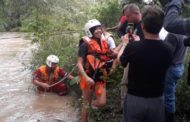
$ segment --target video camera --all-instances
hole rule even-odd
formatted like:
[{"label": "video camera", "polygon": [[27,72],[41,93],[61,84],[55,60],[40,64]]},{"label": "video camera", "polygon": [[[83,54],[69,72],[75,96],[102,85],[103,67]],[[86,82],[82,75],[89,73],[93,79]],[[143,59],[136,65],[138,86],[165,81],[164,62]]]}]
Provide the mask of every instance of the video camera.
[{"label": "video camera", "polygon": [[132,37],[134,30],[134,23],[128,23],[127,28],[127,32],[129,36],[129,42],[133,42],[134,40],[133,35]]}]

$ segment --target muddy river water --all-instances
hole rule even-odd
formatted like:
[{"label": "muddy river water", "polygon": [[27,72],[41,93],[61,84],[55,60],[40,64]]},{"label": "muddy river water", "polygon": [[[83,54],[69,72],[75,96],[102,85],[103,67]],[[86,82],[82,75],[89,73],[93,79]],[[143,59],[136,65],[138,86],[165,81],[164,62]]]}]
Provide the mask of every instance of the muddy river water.
[{"label": "muddy river water", "polygon": [[79,114],[78,110],[71,104],[75,99],[72,95],[69,95],[61,97],[54,94],[49,93],[41,94],[36,94],[32,88],[31,79],[31,74],[32,74],[30,70],[26,68],[28,66],[31,59],[31,50],[33,47],[30,42],[31,41],[24,38],[27,35],[23,33],[0,33],[0,122],[78,122]]}]

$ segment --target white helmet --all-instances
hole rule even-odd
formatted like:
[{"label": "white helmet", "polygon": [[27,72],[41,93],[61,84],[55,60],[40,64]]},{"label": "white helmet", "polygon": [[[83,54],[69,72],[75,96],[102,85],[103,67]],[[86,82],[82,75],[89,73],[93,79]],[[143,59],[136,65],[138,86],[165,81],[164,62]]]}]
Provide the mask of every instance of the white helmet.
[{"label": "white helmet", "polygon": [[94,19],[90,20],[86,23],[84,28],[86,35],[86,36],[90,37],[94,36],[93,35],[90,30],[91,28],[97,26],[101,26],[101,24],[98,20]]},{"label": "white helmet", "polygon": [[46,60],[46,65],[50,67],[52,67],[52,63],[59,63],[59,58],[55,55],[49,55]]}]

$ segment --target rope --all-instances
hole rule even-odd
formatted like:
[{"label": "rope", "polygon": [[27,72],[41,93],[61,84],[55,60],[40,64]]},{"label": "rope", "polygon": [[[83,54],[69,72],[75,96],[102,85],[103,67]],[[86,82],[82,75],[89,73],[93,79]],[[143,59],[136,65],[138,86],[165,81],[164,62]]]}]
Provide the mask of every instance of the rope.
[{"label": "rope", "polygon": [[[51,31],[47,32],[49,31],[45,32],[45,34],[42,33],[41,35],[46,35],[46,33],[49,33],[47,34],[52,36],[57,35],[61,35],[65,34],[78,33],[84,30],[62,30],[60,31]],[[18,38],[22,38],[22,36],[16,36],[12,37],[4,37],[0,38],[1,39],[11,39]],[[24,37],[37,37],[34,35],[24,35]]]},{"label": "rope", "polygon": [[50,88],[62,82],[63,81],[73,72],[77,65],[76,64],[68,74],[66,74],[66,76],[62,78],[62,79],[55,83],[49,86],[49,88]]}]

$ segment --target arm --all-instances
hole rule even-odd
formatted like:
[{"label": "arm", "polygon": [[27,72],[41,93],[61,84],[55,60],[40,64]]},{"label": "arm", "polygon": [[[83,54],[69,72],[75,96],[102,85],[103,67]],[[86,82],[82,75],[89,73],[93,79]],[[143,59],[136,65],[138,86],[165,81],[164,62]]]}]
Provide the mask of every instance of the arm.
[{"label": "arm", "polygon": [[40,71],[36,70],[34,73],[34,77],[32,81],[32,83],[36,86],[37,86],[41,87],[45,89],[49,89],[50,85],[46,83],[40,82],[40,79],[41,75]]},{"label": "arm", "polygon": [[94,80],[87,75],[85,71],[83,66],[84,62],[84,60],[88,52],[88,48],[86,43],[83,43],[79,48],[78,56],[77,63],[78,70],[80,74],[84,76],[84,77],[88,83],[94,84]]},{"label": "arm", "polygon": [[166,8],[165,20],[164,21],[164,26],[166,30],[173,33],[186,35],[190,35],[190,18],[182,18],[180,17],[181,7],[181,0],[174,0],[168,4]]},{"label": "arm", "polygon": [[123,44],[123,42],[122,42],[114,49],[114,53],[118,54],[120,49],[121,49],[121,48]]},{"label": "arm", "polygon": [[34,85],[39,86],[45,89],[49,89],[50,85],[46,83],[40,82],[39,80],[35,79],[34,78],[33,83]]},{"label": "arm", "polygon": [[72,80],[74,77],[73,76],[69,74],[67,78],[67,79]]},{"label": "arm", "polygon": [[119,21],[118,25],[115,26],[107,29],[108,30],[115,30],[119,29],[123,22],[124,23],[126,19],[126,16],[122,16]]},{"label": "arm", "polygon": [[121,54],[122,55],[124,50],[126,46],[129,42],[129,39],[127,35],[121,37],[122,43],[120,46],[121,46],[119,52],[118,51],[117,61],[118,63],[122,63],[120,61]]},{"label": "arm", "polygon": [[[118,54],[117,61],[122,64],[123,67],[126,67],[129,60],[127,59],[132,55],[133,55],[134,52],[132,51],[135,51],[131,45],[130,46],[128,45],[129,41],[129,38],[127,33],[124,37],[123,35],[121,39],[122,40],[122,44],[121,49],[120,49]],[[132,35],[134,39],[134,41],[139,41],[140,40],[139,36],[135,35]],[[132,44],[135,42],[130,43]]]},{"label": "arm", "polygon": [[[59,71],[59,76],[62,78],[66,76],[68,80],[72,80],[74,77],[71,75],[72,71],[68,73],[70,74],[67,74],[61,67]],[[67,77],[67,75],[68,75],[68,76]]]},{"label": "arm", "polygon": [[81,75],[83,75],[87,82],[88,82],[92,84],[94,84],[94,80],[87,75],[83,67],[83,59],[80,57],[78,57],[77,64],[78,70]]},{"label": "arm", "polygon": [[110,28],[107,28],[107,31],[112,30],[117,30],[121,25],[121,23],[117,23],[119,24]]},{"label": "arm", "polygon": [[[122,48],[124,44],[125,45],[129,43],[128,40],[128,34],[126,34],[126,35],[121,37],[122,42],[114,49],[114,53],[118,55],[119,51],[121,54],[120,50],[122,50],[120,49],[125,50],[123,49]],[[133,35],[134,41],[140,41],[140,37],[136,35]],[[120,53],[119,55],[121,55]]]}]

